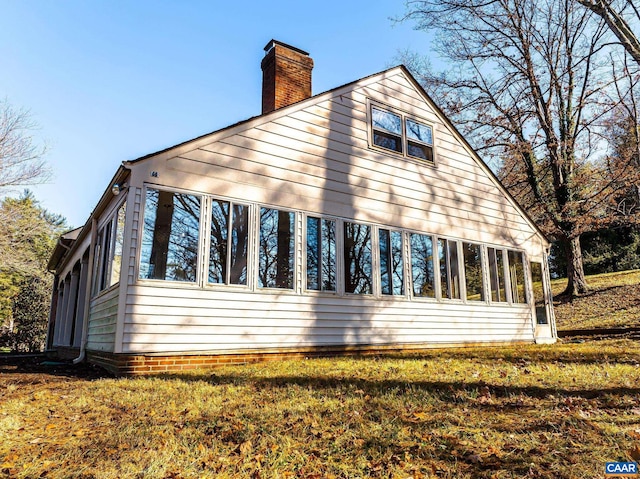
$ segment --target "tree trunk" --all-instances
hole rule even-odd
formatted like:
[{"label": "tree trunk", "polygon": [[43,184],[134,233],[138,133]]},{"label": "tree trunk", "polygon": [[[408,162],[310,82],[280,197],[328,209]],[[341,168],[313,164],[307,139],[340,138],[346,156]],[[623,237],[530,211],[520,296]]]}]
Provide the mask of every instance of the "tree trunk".
[{"label": "tree trunk", "polygon": [[567,265],[567,273],[568,283],[566,288],[562,295],[571,297],[588,292],[589,289],[585,279],[581,247],[579,237],[574,238],[563,241],[563,245],[566,257]]}]

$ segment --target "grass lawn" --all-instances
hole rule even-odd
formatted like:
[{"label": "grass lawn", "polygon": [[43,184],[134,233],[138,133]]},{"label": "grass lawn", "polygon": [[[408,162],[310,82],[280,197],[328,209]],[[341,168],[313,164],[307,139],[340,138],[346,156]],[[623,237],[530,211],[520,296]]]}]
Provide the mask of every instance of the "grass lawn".
[{"label": "grass lawn", "polygon": [[[398,356],[301,360],[237,366],[163,377],[115,379],[62,367],[28,367],[24,370],[0,361],[0,477],[37,478],[308,478],[603,478],[605,461],[640,460],[640,344],[630,339],[609,340],[493,348],[446,349]],[[640,271],[589,277],[593,292],[570,303],[556,304],[559,329],[638,326],[640,315]],[[553,285],[556,296],[565,285],[557,280]]]},{"label": "grass lawn", "polygon": [[637,342],[626,339],[550,346],[532,345],[514,347],[435,350],[422,354],[385,357],[298,360],[219,368],[212,371],[157,378],[114,379],[110,378],[84,379],[67,375],[18,372],[5,365],[0,376],[0,477],[161,478],[230,477],[265,478],[342,478],[375,477],[420,478],[603,478],[605,462],[640,456],[640,355]]},{"label": "grass lawn", "polygon": [[[587,276],[587,281],[592,291],[585,295],[575,299],[571,302],[555,301],[554,307],[556,315],[558,330],[578,329],[640,327],[640,269],[622,272]],[[552,280],[552,290],[555,298],[566,288],[566,279]]]}]

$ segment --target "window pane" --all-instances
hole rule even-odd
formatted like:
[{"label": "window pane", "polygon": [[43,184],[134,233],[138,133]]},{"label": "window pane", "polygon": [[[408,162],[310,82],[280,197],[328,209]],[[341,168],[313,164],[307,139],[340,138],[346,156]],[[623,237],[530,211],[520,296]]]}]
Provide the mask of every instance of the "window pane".
[{"label": "window pane", "polygon": [[336,291],[336,228],[335,221],[311,217],[307,217],[307,289],[313,290],[330,291]]},{"label": "window pane", "polygon": [[100,268],[99,291],[101,291],[109,286],[109,271],[112,241],[112,221],[110,221],[103,227],[102,241],[103,241],[100,259]]},{"label": "window pane", "polygon": [[466,294],[467,300],[482,301],[486,298],[484,296],[482,262],[481,255],[481,249],[480,245],[462,242],[465,273]]},{"label": "window pane", "polygon": [[390,134],[383,132],[374,131],[374,144],[381,147],[395,151],[402,152],[402,146],[401,137]]},{"label": "window pane", "polygon": [[348,293],[363,294],[372,294],[372,261],[371,238],[371,226],[345,222],[344,227],[344,248],[345,270],[345,290]]},{"label": "window pane", "polygon": [[417,158],[433,163],[433,152],[432,147],[408,141],[407,151],[408,155]]},{"label": "window pane", "polygon": [[406,133],[408,138],[420,141],[429,145],[433,145],[432,127],[407,119],[406,122]]},{"label": "window pane", "polygon": [[265,208],[260,209],[260,237],[258,283],[258,287],[293,289],[294,258],[294,213]]},{"label": "window pane", "polygon": [[307,217],[307,265],[307,289],[314,290],[320,290],[320,276],[319,267],[322,249],[320,225],[320,218]]},{"label": "window pane", "polygon": [[435,297],[434,282],[433,251],[433,244],[431,236],[418,234],[410,234],[411,262],[413,286],[413,293],[415,296],[428,297]]},{"label": "window pane", "polygon": [[199,196],[156,190],[148,188],[145,205],[143,239],[140,269],[140,277],[144,279],[156,279],[195,282],[197,270],[200,212],[200,200]]},{"label": "window pane", "polygon": [[378,109],[374,107],[372,110],[372,122],[374,129],[382,129],[397,135],[402,135],[402,125],[400,116],[389,112]]},{"label": "window pane", "polygon": [[491,300],[495,302],[507,302],[506,296],[504,270],[503,250],[488,247],[487,252],[488,250],[489,267],[491,291]]},{"label": "window pane", "polygon": [[460,299],[460,284],[457,248],[457,242],[444,239],[438,239],[438,251],[440,267],[441,298]]},{"label": "window pane", "polygon": [[247,285],[247,265],[249,234],[248,207],[244,205],[236,205],[234,204],[232,208],[232,224],[230,264],[230,271],[229,284]]},{"label": "window pane", "polygon": [[122,259],[124,236],[124,228],[126,212],[126,203],[122,203],[124,204],[119,208],[116,219],[116,226],[114,246],[114,250],[111,263],[111,278],[109,286],[116,284],[120,281],[120,276]]},{"label": "window pane", "polygon": [[380,228],[379,235],[381,286],[382,294],[389,295],[404,295],[404,280],[402,250],[402,233],[397,231],[391,231]]},{"label": "window pane", "polygon": [[92,294],[97,294],[100,290],[99,286],[100,284],[100,277],[99,273],[100,269],[100,261],[102,249],[103,239],[103,230],[100,230],[98,233],[95,244],[94,259],[92,282]]},{"label": "window pane", "polygon": [[537,324],[548,324],[547,311],[546,312],[542,265],[540,262],[530,262],[533,292],[535,303],[536,318]]},{"label": "window pane", "polygon": [[210,240],[210,251],[208,283],[226,283],[227,260],[229,208],[229,203],[225,201],[212,200]]},{"label": "window pane", "polygon": [[511,284],[512,301],[515,303],[526,303],[527,301],[525,294],[524,279],[523,257],[522,253],[515,251],[508,251],[509,269],[509,273]]}]

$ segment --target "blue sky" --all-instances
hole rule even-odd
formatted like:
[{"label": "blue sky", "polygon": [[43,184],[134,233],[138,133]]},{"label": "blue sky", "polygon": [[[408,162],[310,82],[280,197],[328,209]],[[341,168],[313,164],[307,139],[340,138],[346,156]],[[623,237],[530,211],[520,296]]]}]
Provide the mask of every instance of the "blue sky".
[{"label": "blue sky", "polygon": [[50,145],[47,159],[55,175],[49,183],[31,188],[47,210],[64,215],[72,226],[82,226],[120,163],[171,146],[260,113],[261,76],[260,63],[266,43],[273,37],[309,52],[315,63],[312,88],[315,94],[390,67],[398,50],[411,49],[426,54],[429,44],[428,34],[414,31],[410,23],[396,24],[389,18],[403,14],[404,1],[303,1],[270,1],[248,2],[140,0],[0,0],[0,95],[16,107],[28,109],[40,127],[34,136]]}]

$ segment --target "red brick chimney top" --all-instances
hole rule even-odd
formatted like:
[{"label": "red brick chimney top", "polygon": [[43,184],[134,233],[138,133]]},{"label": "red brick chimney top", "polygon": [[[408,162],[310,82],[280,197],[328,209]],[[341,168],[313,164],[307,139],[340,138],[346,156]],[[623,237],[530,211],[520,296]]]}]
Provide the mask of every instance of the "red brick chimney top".
[{"label": "red brick chimney top", "polygon": [[266,53],[261,65],[263,72],[262,107],[262,113],[264,114],[311,97],[311,72],[313,68],[313,61],[307,52],[276,40],[271,40],[264,48]]}]

